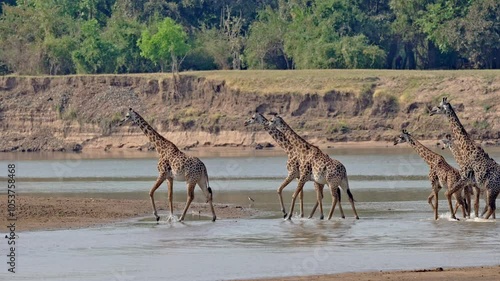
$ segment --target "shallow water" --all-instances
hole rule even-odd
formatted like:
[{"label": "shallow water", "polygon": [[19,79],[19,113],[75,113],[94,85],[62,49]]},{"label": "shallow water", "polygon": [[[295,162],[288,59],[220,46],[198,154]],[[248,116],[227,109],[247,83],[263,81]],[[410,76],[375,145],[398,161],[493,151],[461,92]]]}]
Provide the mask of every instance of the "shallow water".
[{"label": "shallow water", "polygon": [[[261,209],[267,215],[251,218],[211,222],[206,218],[189,215],[184,223],[164,221],[156,224],[151,217],[139,218],[102,227],[73,230],[39,231],[19,233],[18,270],[14,277],[6,274],[6,267],[0,271],[0,280],[92,280],[216,280],[316,274],[356,271],[425,268],[500,264],[500,226],[497,222],[474,219],[456,221],[450,220],[446,201],[440,200],[440,219],[434,222],[432,210],[426,201],[431,189],[426,178],[428,169],[424,162],[409,149],[382,148],[373,150],[331,150],[331,155],[345,164],[350,180],[350,186],[355,198],[360,220],[354,220],[350,206],[344,198],[343,205],[347,218],[342,220],[337,209],[331,222],[318,220],[318,214],[311,220],[296,217],[291,221],[282,221],[276,191],[286,173],[284,166],[286,159],[281,153],[246,151],[239,153],[233,151],[199,154],[208,169],[216,201]],[[18,193],[42,196],[72,196],[112,198],[145,198],[156,177],[156,155],[152,153],[127,155],[106,154],[95,156],[80,154],[27,154],[15,157],[10,154],[3,155],[0,166],[6,167],[7,163],[17,163]],[[305,201],[306,215],[310,211],[315,199],[312,183],[306,185]],[[185,201],[185,184],[176,181],[174,197],[176,201]],[[166,204],[166,187],[162,185],[157,194],[157,204]],[[325,190],[325,215],[330,210],[331,198],[329,191]],[[285,191],[284,196],[287,209],[295,181]],[[487,149],[491,156],[499,161],[500,149]],[[203,202],[201,191],[196,191],[196,201]],[[6,242],[0,248],[3,254],[6,250]],[[256,201],[250,204],[249,195]],[[445,199],[442,191],[439,199]]]}]

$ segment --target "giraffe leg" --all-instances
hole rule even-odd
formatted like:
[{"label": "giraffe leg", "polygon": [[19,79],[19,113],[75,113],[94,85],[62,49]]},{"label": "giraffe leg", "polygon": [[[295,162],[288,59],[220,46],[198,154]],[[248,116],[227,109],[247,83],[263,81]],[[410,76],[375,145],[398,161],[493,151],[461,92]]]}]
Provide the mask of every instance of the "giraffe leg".
[{"label": "giraffe leg", "polygon": [[315,184],[314,182],[317,198],[316,202],[312,209],[311,213],[308,218],[312,218],[319,204],[320,208],[320,219],[322,220],[324,219],[322,202],[323,196],[323,192],[324,186],[323,184],[319,184],[315,182]]},{"label": "giraffe leg", "polygon": [[332,197],[332,206],[329,213],[328,218],[329,221],[332,217],[337,203],[337,201],[339,205],[339,209],[341,213],[341,217],[344,218],[345,218],[342,207],[341,207],[339,195],[340,194],[340,190],[338,186],[329,185]]},{"label": "giraffe leg", "polygon": [[190,205],[194,198],[194,191],[196,184],[188,183],[187,188],[187,200],[186,205],[180,218],[179,221],[183,221],[185,217],[186,213],[189,208]]},{"label": "giraffe leg", "polygon": [[153,210],[153,214],[155,217],[157,222],[158,222],[160,218],[157,213],[157,210],[155,205],[154,194],[155,192],[161,184],[165,181],[166,177],[166,174],[162,173],[158,176],[157,180],[151,189],[149,193],[150,198]]},{"label": "giraffe leg", "polygon": [[212,221],[214,221],[216,220],[216,216],[213,204],[213,193],[211,187],[208,186],[208,179],[207,181],[208,176],[204,177],[205,180],[202,180],[198,182],[198,185],[206,196],[206,202],[209,203],[212,215]]},{"label": "giraffe leg", "polygon": [[431,191],[430,195],[428,197],[428,202],[431,206],[434,211],[435,207],[433,201],[435,195],[434,192],[435,191]]},{"label": "giraffe leg", "polygon": [[168,186],[168,198],[169,204],[170,216],[173,217],[173,178],[167,178]]},{"label": "giraffe leg", "polygon": [[475,217],[479,217],[479,204],[481,191],[480,191],[479,187],[476,186],[478,185],[474,185],[473,187],[474,191],[474,209]]},{"label": "giraffe leg", "polygon": [[470,218],[471,212],[471,205],[472,187],[469,185],[467,185],[464,189],[464,193],[465,201],[467,208],[466,206],[467,217]]},{"label": "giraffe leg", "polygon": [[210,187],[208,187],[209,196],[207,196],[207,199],[211,210],[212,216],[212,221],[214,222],[216,220],[216,216],[213,204],[213,195],[212,191]]},{"label": "giraffe leg", "polygon": [[304,190],[302,190],[299,195],[300,203],[299,201],[300,209],[300,217],[303,218],[304,216]]},{"label": "giraffe leg", "polygon": [[445,195],[447,198],[450,209],[452,213],[452,218],[458,220],[453,212],[452,196],[457,192],[460,192],[462,189],[465,183],[462,179],[457,182],[450,188],[445,192]]},{"label": "giraffe leg", "polygon": [[455,206],[453,210],[452,209],[453,215],[457,216],[456,215],[459,207],[461,207],[463,216],[463,218],[466,218],[467,215],[466,210],[467,204],[462,194],[463,189],[456,192],[453,195],[455,199]]},{"label": "giraffe leg", "polygon": [[[431,193],[428,198],[428,202],[431,206],[433,210],[434,214],[434,219],[438,221],[438,193],[440,189],[439,180],[435,170],[431,168],[429,172],[429,179],[431,183]],[[453,214],[453,208],[451,205],[451,211]]]},{"label": "giraffe leg", "polygon": [[287,215],[284,205],[282,194],[282,190],[295,178],[294,175],[289,174],[287,177],[280,186],[277,191],[279,198],[280,202],[281,210],[285,218]]},{"label": "giraffe leg", "polygon": [[[354,202],[356,202],[355,201],[349,187],[347,176],[342,182],[342,186],[346,191],[348,195],[349,202],[350,202],[353,212],[355,216],[355,219],[359,219],[359,217],[356,210]],[[337,189],[338,194],[340,200],[340,193],[341,193],[340,189]]]},{"label": "giraffe leg", "polygon": [[[461,196],[460,196],[458,200],[457,198],[457,202],[461,207],[464,220],[466,217],[467,219],[467,203],[465,199]],[[455,215],[457,211],[458,210],[455,210]],[[460,199],[460,203],[458,202]]]},{"label": "giraffe leg", "polygon": [[287,220],[291,220],[291,218],[293,215],[294,206],[296,199],[296,198],[303,189],[303,187],[308,177],[307,175],[304,175],[299,178],[298,186],[292,196],[292,199],[289,213],[287,217],[286,218]]},{"label": "giraffe leg", "polygon": [[496,207],[496,200],[500,191],[500,190],[496,190],[492,189],[492,190],[487,189],[486,192],[486,198],[488,211],[486,212],[485,219],[489,219],[489,218],[491,215],[493,219],[496,219],[495,213]]},{"label": "giraffe leg", "polygon": [[[458,220],[460,219],[456,218],[455,212],[456,214],[456,209],[454,213],[452,202],[453,191],[447,190],[445,193],[445,195],[447,199],[450,209],[452,213],[451,214],[451,218],[454,219]],[[457,203],[458,205],[458,200]],[[437,202],[436,203],[437,205]]]},{"label": "giraffe leg", "polygon": [[[437,220],[438,220],[438,190],[434,190],[433,192],[434,202],[434,219]],[[452,217],[454,216],[453,211],[453,207],[451,206]]]}]

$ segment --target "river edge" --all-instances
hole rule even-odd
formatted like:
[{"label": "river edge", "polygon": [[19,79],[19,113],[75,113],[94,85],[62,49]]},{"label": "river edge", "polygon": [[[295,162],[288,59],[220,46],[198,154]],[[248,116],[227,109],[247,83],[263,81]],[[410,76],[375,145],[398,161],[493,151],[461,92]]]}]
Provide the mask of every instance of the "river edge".
[{"label": "river edge", "polygon": [[[132,219],[153,219],[149,200],[143,199],[106,199],[98,198],[39,196],[23,195],[18,197],[18,231],[44,231],[68,229],[77,229],[93,227],[99,227],[122,222]],[[372,281],[393,280],[397,281],[416,280],[439,281],[464,281],[468,280],[497,281],[500,274],[500,265],[494,266],[467,267],[447,268],[419,269],[400,271],[354,272],[334,274],[251,279],[247,280],[288,281],[302,281],[309,280],[324,281],[328,280],[359,281]],[[215,208],[218,219],[248,219],[264,215],[261,211],[252,208],[221,203],[216,203]],[[187,220],[195,218],[209,220],[210,213],[207,204],[193,202],[188,212],[190,216]],[[174,210],[177,215],[182,210],[183,202],[174,202]],[[6,223],[7,214],[0,210],[3,225]],[[166,214],[165,208],[159,207],[160,216]],[[160,223],[164,223],[167,218],[162,216]],[[7,200],[6,196],[2,195],[0,200]]]}]

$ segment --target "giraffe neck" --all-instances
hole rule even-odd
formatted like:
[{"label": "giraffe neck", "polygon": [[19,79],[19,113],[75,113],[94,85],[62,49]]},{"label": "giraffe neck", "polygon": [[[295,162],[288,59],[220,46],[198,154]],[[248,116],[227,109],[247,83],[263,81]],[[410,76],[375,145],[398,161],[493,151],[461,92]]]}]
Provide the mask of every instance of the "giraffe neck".
[{"label": "giraffe neck", "polygon": [[460,152],[454,144],[451,144],[449,147],[450,150],[457,163],[460,167],[464,167],[462,166],[465,165],[465,160],[462,156]]},{"label": "giraffe neck", "polygon": [[475,144],[470,138],[469,136],[452,107],[449,104],[449,110],[447,114],[446,114],[451,126],[452,132],[454,139],[454,144],[453,142],[454,149],[456,149],[459,155],[462,156],[458,158],[462,158],[466,159],[470,153],[478,148]]},{"label": "giraffe neck", "polygon": [[157,152],[161,154],[163,152],[168,154],[173,153],[180,150],[171,142],[162,136],[147,122],[140,115],[136,113],[136,117],[134,121],[154,145]]},{"label": "giraffe neck", "polygon": [[428,148],[423,145],[411,136],[409,136],[409,144],[429,166],[437,162],[442,156],[434,152]]},{"label": "giraffe neck", "polygon": [[267,121],[264,125],[264,128],[280,147],[288,154],[293,150],[293,147],[286,137],[282,132],[275,128],[270,127],[267,123]]},{"label": "giraffe neck", "polygon": [[300,136],[287,124],[283,122],[283,134],[284,132],[286,138],[290,141],[292,146],[294,150],[303,151],[304,151],[312,147],[311,145]]}]

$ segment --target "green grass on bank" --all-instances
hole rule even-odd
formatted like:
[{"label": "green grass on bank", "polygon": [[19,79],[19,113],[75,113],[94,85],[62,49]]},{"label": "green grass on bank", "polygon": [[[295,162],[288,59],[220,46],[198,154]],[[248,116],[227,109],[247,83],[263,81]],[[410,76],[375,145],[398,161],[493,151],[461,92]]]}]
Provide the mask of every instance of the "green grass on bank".
[{"label": "green grass on bank", "polygon": [[[500,83],[500,70],[427,70],[423,71],[415,70],[378,70],[368,69],[352,70],[337,69],[333,70],[243,70],[237,71],[233,70],[219,71],[196,71],[182,72],[180,76],[189,76],[202,77],[210,80],[225,81],[226,85],[243,93],[274,94],[287,94],[291,93],[306,94],[318,94],[322,95],[334,91],[362,94],[368,90],[376,88],[376,94],[383,95],[390,93],[402,99],[409,99],[416,93],[419,88],[430,88],[443,82],[457,80],[470,79],[481,80],[484,85],[495,85]],[[21,77],[43,78],[50,77],[96,77],[100,78],[109,77],[142,77],[152,79],[168,79],[173,76],[169,73],[145,73],[143,74],[113,74],[58,76],[16,76]],[[492,91],[497,91],[496,87]]]},{"label": "green grass on bank", "polygon": [[401,95],[405,92],[411,92],[416,88],[441,82],[448,79],[471,78],[485,80],[485,84],[495,80],[500,80],[500,70],[463,70],[457,71],[447,70],[439,71],[391,70],[271,70],[262,71],[246,70],[244,71],[215,71],[185,72],[184,75],[192,75],[217,80],[224,80],[229,87],[238,89],[242,92],[259,93],[263,94],[274,93],[315,93],[321,95],[333,91],[361,93],[372,87],[383,86],[379,90],[384,91],[384,85],[389,89],[393,85],[402,90]]}]

